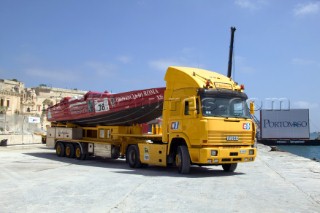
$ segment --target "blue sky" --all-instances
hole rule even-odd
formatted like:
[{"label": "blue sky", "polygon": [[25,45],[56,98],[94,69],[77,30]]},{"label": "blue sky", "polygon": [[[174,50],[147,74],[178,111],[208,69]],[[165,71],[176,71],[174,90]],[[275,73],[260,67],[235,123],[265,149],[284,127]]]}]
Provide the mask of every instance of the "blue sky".
[{"label": "blue sky", "polygon": [[164,86],[164,75],[167,67],[171,65],[198,67],[226,74],[227,70],[230,33],[230,26],[236,26],[234,57],[234,78],[237,82],[245,84],[247,94],[251,97],[264,101],[269,98],[287,98],[292,108],[310,108],[311,130],[320,131],[320,102],[318,89],[320,76],[320,0],[228,0],[224,1],[212,0],[103,0],[88,1],[80,0],[0,0],[0,78],[9,79],[15,78],[23,82],[29,87],[45,84],[54,87],[99,91],[121,92],[137,89]]}]

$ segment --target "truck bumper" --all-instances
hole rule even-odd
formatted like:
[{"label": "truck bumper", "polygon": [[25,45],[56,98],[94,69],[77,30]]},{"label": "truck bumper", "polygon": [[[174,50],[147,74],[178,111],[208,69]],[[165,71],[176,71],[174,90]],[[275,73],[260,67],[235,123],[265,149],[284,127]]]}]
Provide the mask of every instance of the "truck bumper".
[{"label": "truck bumper", "polygon": [[256,155],[257,151],[256,148],[249,147],[235,148],[234,148],[209,147],[211,148],[190,148],[190,157],[193,164],[226,164],[244,162],[251,162],[255,160]]}]

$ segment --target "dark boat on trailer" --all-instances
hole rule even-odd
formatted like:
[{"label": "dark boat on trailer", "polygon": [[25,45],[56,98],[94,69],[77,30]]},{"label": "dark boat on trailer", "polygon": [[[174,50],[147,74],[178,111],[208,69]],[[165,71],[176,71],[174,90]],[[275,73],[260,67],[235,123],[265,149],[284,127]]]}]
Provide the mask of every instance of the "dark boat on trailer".
[{"label": "dark boat on trailer", "polygon": [[48,108],[47,113],[47,117],[49,122],[70,123],[92,126],[99,125],[131,125],[144,123],[159,117],[162,115],[163,100],[165,88],[161,87],[162,88],[154,88],[141,90],[137,90],[128,92],[113,94],[106,92],[101,93],[99,92],[89,92],[80,98],[74,98],[68,97],[64,98],[57,104]]}]

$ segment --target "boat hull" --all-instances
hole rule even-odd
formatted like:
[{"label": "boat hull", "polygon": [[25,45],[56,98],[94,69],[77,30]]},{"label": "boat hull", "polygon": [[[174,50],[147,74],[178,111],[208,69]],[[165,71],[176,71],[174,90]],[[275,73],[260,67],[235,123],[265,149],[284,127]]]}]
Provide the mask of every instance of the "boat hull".
[{"label": "boat hull", "polygon": [[77,99],[65,98],[58,104],[48,108],[47,115],[48,121],[53,122],[68,123],[72,123],[86,126],[105,125],[128,125],[145,123],[161,116],[163,105],[163,99],[165,88],[150,88],[152,89],[140,90],[115,94],[105,93],[89,92],[82,97]]}]

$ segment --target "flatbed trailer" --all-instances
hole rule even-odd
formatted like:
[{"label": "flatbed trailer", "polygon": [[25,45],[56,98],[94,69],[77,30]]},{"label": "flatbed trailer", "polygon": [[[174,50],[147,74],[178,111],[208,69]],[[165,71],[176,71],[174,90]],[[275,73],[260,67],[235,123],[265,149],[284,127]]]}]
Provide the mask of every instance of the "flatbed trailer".
[{"label": "flatbed trailer", "polygon": [[[125,158],[130,167],[137,168],[143,165],[155,165],[159,166],[176,165],[181,173],[186,173],[186,166],[188,171],[191,164],[187,146],[177,144],[171,148],[175,149],[175,155],[171,154],[168,144],[162,142],[163,135],[158,133],[162,131],[161,127],[152,128],[154,131],[148,134],[142,134],[142,125],[130,126],[107,126],[85,127],[75,126],[71,127],[60,125],[48,128],[47,143],[47,147],[55,148],[57,156],[61,157],[76,158],[80,160],[84,160],[91,156],[95,156],[114,159],[121,158]],[[198,165],[222,165],[225,171],[234,171],[236,163],[253,161],[256,155],[256,150],[251,146],[242,145],[240,146],[224,146],[203,148],[199,150],[202,154],[198,161],[192,163]],[[219,156],[212,156],[212,151],[220,153]],[[196,147],[192,149],[198,150]]]}]

